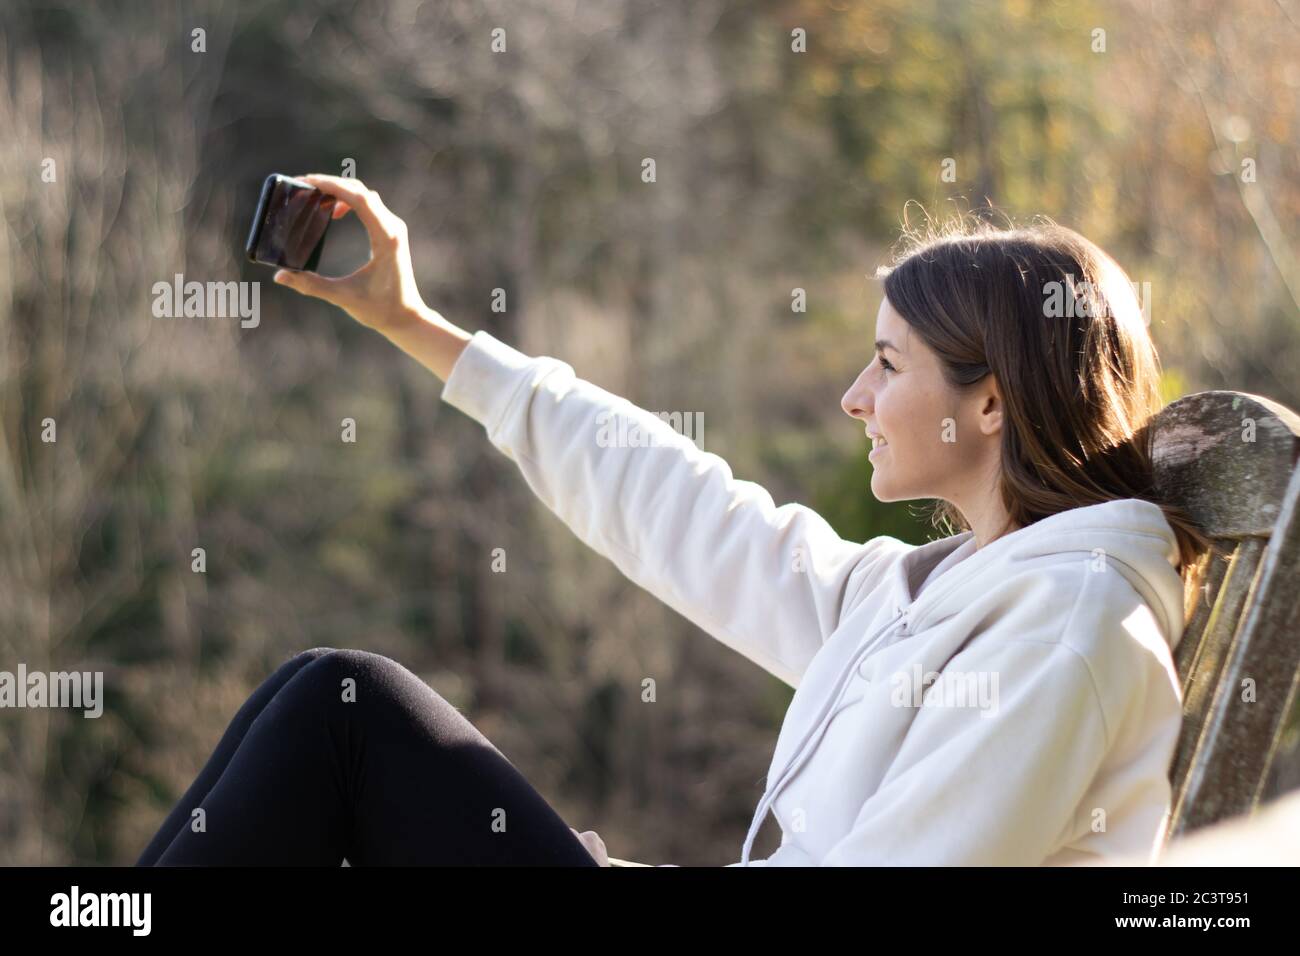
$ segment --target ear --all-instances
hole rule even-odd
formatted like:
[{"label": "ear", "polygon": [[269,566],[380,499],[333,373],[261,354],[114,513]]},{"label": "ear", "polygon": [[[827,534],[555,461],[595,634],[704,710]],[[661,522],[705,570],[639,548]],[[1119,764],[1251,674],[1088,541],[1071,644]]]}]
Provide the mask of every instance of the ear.
[{"label": "ear", "polygon": [[995,376],[990,373],[981,385],[982,389],[979,395],[979,426],[982,434],[992,436],[1000,433],[1003,423],[1004,403],[1000,387]]}]

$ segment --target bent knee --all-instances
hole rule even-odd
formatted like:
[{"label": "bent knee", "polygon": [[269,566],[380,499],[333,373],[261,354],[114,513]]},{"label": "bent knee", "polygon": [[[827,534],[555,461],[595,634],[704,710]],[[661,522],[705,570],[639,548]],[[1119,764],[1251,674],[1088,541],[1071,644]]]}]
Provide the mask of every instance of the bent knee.
[{"label": "bent knee", "polygon": [[379,683],[386,684],[391,681],[381,679],[397,674],[414,676],[403,665],[389,657],[378,653],[359,649],[322,647],[303,652],[299,657],[307,657],[307,665],[304,669],[311,678],[335,685],[344,678],[362,679],[368,682],[374,678],[381,678]]},{"label": "bent knee", "polygon": [[337,649],[332,647],[324,646],[320,646],[314,648],[302,651],[294,655],[289,659],[288,663],[306,664],[332,653],[337,653]]}]

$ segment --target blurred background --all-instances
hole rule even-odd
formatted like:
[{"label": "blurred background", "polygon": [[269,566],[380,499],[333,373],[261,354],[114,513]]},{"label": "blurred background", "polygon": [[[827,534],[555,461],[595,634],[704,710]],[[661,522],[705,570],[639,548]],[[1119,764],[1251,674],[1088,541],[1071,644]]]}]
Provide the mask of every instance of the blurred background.
[{"label": "blurred background", "polygon": [[[1294,226],[1300,217],[1298,0],[1055,2],[621,0],[76,3],[6,1],[0,21],[0,670],[104,670],[106,706],[99,720],[59,709],[0,711],[0,864],[131,864],[197,772],[244,697],[286,657],[313,646],[355,647],[394,656],[465,712],[577,830],[597,829],[614,857],[715,866],[737,860],[791,690],[638,590],[544,509],[475,422],[440,402],[441,383],[387,342],[332,307],[277,287],[242,255],[260,186],[268,173],[355,173],[408,222],[423,298],[455,323],[570,362],[581,375],[647,408],[701,414],[704,446],[783,501],[812,505],[846,537],[938,538],[923,503],[881,505],[871,497],[864,433],[840,412],[839,398],[870,357],[879,286],[870,276],[888,257],[903,220],[993,205],[1019,219],[1043,213],[1097,241],[1151,290],[1151,329],[1164,362],[1166,398],[1213,387],[1251,391],[1300,408],[1300,287]],[[260,281],[260,325],[244,329],[237,318],[154,318],[152,287],[180,273],[188,281]],[[320,271],[340,275],[366,260],[365,234],[352,215],[332,226]],[[753,854],[766,857],[780,840],[769,820]],[[1274,788],[1300,785],[1294,761],[1280,765]],[[659,687],[653,707],[640,701],[645,676]],[[356,420],[356,443],[340,442],[342,419]],[[492,573],[493,548],[507,552],[508,573]],[[190,569],[195,547],[206,550],[206,572]],[[56,421],[57,442],[42,442],[44,419]]]}]

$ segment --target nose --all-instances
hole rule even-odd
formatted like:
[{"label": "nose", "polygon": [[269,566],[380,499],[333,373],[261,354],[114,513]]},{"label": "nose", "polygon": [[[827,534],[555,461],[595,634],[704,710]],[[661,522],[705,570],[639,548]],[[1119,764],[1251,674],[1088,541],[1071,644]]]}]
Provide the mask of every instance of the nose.
[{"label": "nose", "polygon": [[844,412],[852,418],[866,421],[872,413],[874,406],[874,396],[867,381],[869,371],[865,368],[841,399],[841,406]]}]

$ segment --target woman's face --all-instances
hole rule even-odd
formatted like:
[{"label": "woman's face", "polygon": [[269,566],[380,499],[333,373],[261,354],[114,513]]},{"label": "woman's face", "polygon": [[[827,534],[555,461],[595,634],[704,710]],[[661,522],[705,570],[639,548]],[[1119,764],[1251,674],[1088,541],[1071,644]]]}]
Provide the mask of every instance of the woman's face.
[{"label": "woman's face", "polygon": [[880,502],[930,498],[945,499],[964,509],[992,491],[997,465],[997,431],[987,434],[995,419],[1000,426],[1000,412],[990,417],[987,410],[988,384],[968,389],[965,395],[949,386],[942,376],[938,358],[885,298],[879,310],[875,330],[876,355],[841,399],[845,413],[864,422],[867,435],[873,438],[871,490]]}]

